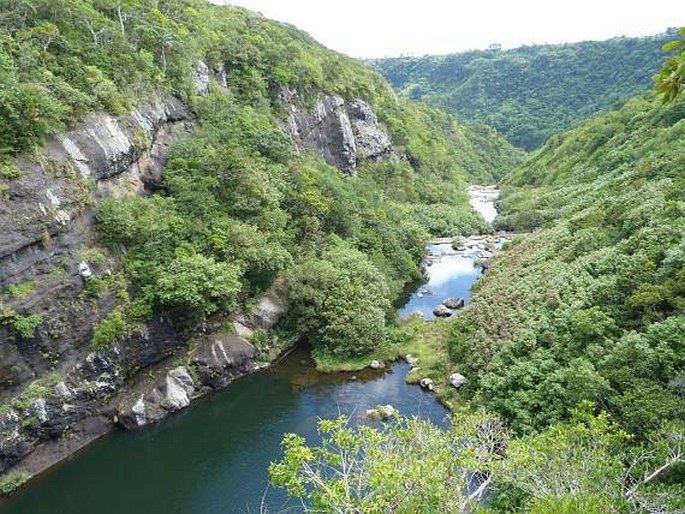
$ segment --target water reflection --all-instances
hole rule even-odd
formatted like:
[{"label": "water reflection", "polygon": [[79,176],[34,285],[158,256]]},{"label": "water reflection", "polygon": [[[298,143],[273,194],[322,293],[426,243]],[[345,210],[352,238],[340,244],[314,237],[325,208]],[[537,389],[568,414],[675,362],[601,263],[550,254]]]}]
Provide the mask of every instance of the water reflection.
[{"label": "water reflection", "polygon": [[481,268],[474,266],[477,256],[489,254],[489,252],[475,251],[456,254],[449,243],[439,245],[431,245],[429,249],[432,255],[438,256],[427,269],[427,282],[410,295],[408,301],[398,310],[400,317],[406,317],[416,313],[421,315],[424,319],[429,320],[434,318],[433,311],[445,298],[457,296],[463,298],[468,305],[471,294],[471,287],[474,282],[482,273]]}]

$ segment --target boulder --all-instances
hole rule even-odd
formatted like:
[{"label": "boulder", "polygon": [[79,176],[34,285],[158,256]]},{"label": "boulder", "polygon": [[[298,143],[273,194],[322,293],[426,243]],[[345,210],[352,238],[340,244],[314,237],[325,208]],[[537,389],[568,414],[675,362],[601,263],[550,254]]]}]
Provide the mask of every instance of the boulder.
[{"label": "boulder", "polygon": [[432,379],[426,377],[426,378],[421,379],[420,384],[421,387],[430,391],[434,391],[435,389]]},{"label": "boulder", "polygon": [[453,310],[460,309],[464,307],[465,303],[464,299],[459,297],[451,297],[443,300],[442,304],[449,309]]},{"label": "boulder", "polygon": [[411,366],[413,367],[414,366],[418,363],[418,358],[411,354],[407,354],[405,357],[405,361]]},{"label": "boulder", "polygon": [[85,280],[86,280],[92,277],[93,273],[91,269],[88,264],[84,261],[79,262],[78,271],[79,276]]},{"label": "boulder", "polygon": [[160,421],[170,412],[178,411],[188,406],[195,392],[195,384],[186,366],[178,366],[156,381],[150,386],[144,386],[140,388],[132,395],[122,401],[118,408],[116,416],[119,423],[126,428],[131,429],[148,425]]},{"label": "boulder", "polygon": [[377,360],[372,360],[370,363],[370,367],[373,369],[381,369],[385,367],[384,363],[381,362]]},{"label": "boulder", "polygon": [[433,314],[437,317],[449,317],[452,315],[452,311],[445,306],[445,305],[442,304],[433,309]]},{"label": "boulder", "polygon": [[236,378],[256,370],[257,366],[254,361],[257,353],[256,348],[243,338],[232,335],[211,335],[199,341],[191,353],[188,363],[197,369],[197,375],[201,384],[216,389],[223,387]]},{"label": "boulder", "polygon": [[465,377],[464,376],[460,374],[455,372],[456,373],[451,374],[449,378],[449,384],[458,389],[467,381]]}]

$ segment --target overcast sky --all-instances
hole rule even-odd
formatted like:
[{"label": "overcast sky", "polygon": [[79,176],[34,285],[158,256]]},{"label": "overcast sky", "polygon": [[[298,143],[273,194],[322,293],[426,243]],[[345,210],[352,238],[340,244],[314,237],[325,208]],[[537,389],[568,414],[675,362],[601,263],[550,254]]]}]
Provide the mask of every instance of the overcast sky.
[{"label": "overcast sky", "polygon": [[441,54],[470,49],[482,49],[493,43],[499,43],[508,48],[522,45],[608,39],[615,36],[653,35],[669,27],[685,25],[685,2],[681,0],[482,0],[428,0],[414,1],[386,0],[210,0],[216,3],[225,3],[243,6],[262,13],[267,17],[291,23],[304,30],[326,46],[354,57],[376,57],[406,55]]}]

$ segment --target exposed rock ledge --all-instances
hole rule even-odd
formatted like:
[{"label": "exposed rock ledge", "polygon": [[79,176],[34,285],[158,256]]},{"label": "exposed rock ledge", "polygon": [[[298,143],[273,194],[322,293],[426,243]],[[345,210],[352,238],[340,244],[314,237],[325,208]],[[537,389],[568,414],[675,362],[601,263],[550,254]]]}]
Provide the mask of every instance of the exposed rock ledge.
[{"label": "exposed rock ledge", "polygon": [[390,138],[380,126],[375,113],[369,104],[360,99],[347,103],[340,95],[324,95],[309,112],[303,105],[296,91],[288,88],[281,90],[281,99],[290,109],[290,114],[283,128],[295,141],[299,147],[317,152],[330,164],[351,175],[356,175],[357,164],[361,160],[379,160],[391,153],[392,149]]}]

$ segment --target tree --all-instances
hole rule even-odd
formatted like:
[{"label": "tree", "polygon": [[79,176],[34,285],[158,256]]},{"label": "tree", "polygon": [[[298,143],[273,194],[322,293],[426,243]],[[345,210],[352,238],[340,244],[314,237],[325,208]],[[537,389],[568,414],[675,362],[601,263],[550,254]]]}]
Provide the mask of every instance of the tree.
[{"label": "tree", "polygon": [[324,353],[340,358],[345,358],[367,354],[382,343],[386,338],[385,315],[390,307],[386,279],[364,254],[335,238],[333,246],[318,259],[307,260],[290,271],[287,282],[291,318],[296,326],[296,330],[310,339]]},{"label": "tree", "polygon": [[667,58],[660,73],[655,76],[656,86],[656,91],[661,96],[663,103],[675,102],[682,94],[685,89],[685,27],[681,27],[678,32],[683,38],[672,41],[663,46],[664,51],[674,51],[674,54]]},{"label": "tree", "polygon": [[301,499],[305,512],[365,513],[462,512],[476,508],[501,462],[508,435],[500,422],[484,413],[456,417],[449,427],[443,431],[424,419],[399,419],[378,427],[365,426],[353,427],[347,417],[319,421],[319,432],[323,440],[319,446],[309,447],[299,435],[287,434],[282,441],[283,458],[270,466],[270,479],[274,485],[285,488],[290,495]]},{"label": "tree", "polygon": [[182,254],[161,271],[156,283],[155,294],[161,303],[172,306],[188,306],[199,310],[205,314],[210,314],[218,310],[221,305],[225,304],[239,292],[241,285],[239,268],[231,264],[216,262],[212,259],[199,254]]}]

